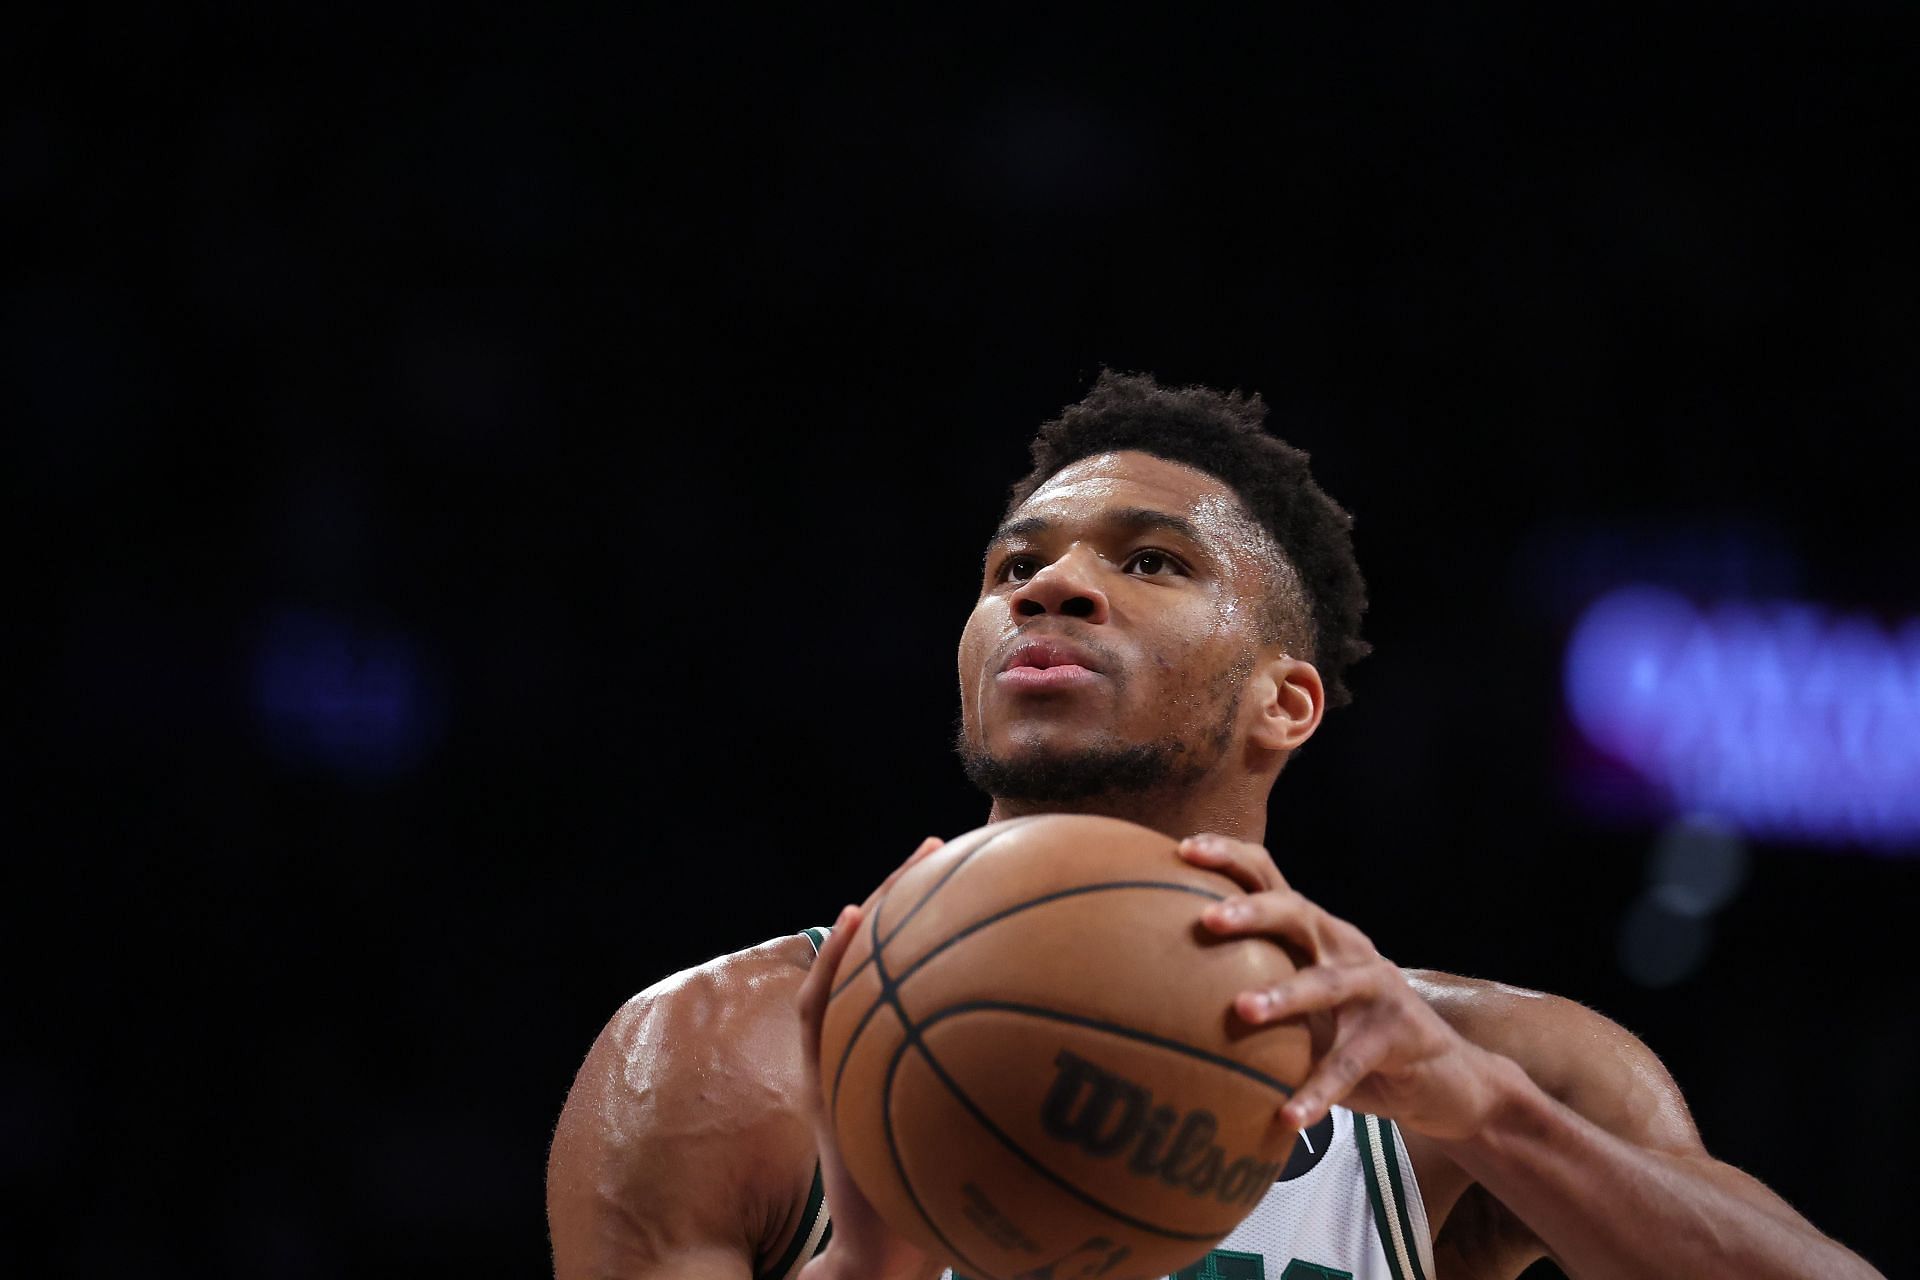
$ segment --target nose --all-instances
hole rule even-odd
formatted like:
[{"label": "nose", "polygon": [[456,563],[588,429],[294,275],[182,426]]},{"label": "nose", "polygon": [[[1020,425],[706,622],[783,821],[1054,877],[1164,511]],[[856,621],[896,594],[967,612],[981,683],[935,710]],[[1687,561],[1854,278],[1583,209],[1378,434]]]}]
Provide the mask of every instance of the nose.
[{"label": "nose", "polygon": [[1096,554],[1086,547],[1077,547],[1045,566],[1023,583],[1011,596],[1011,606],[1017,617],[1033,617],[1055,614],[1098,624],[1107,623],[1110,603],[1098,583],[1101,562]]}]

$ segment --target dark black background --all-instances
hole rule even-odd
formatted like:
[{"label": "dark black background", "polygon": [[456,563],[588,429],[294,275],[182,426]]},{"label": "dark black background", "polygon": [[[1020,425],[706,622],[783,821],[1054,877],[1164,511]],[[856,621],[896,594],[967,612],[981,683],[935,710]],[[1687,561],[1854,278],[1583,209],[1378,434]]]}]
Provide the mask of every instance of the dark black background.
[{"label": "dark black background", "polygon": [[[1,317],[22,697],[5,764],[18,789],[7,885],[12,982],[0,1031],[0,1270],[164,1275],[537,1274],[546,1265],[541,1190],[549,1131],[585,1046],[624,997],[680,966],[833,916],[930,833],[957,834],[985,816],[949,754],[954,646],[988,533],[1032,431],[1107,365],[1257,391],[1356,521],[1377,655],[1276,792],[1269,840],[1290,878],[1402,960],[1563,992],[1620,1019],[1666,1058],[1710,1144],[1894,1275],[1917,1262],[1905,1220],[1919,1055],[1901,946],[1920,879],[1898,856],[1766,842],[1693,978],[1648,990],[1621,974],[1614,937],[1643,880],[1652,824],[1600,821],[1570,798],[1557,663],[1575,611],[1613,576],[1665,574],[1700,596],[1777,589],[1895,622],[1915,612],[1916,211],[1910,198],[1916,19],[1897,5],[1622,13],[1295,10],[1253,27],[1200,17],[1050,19],[1019,8],[903,19],[605,16],[393,7],[62,15],[10,41],[0,166],[10,264]],[[256,692],[258,658],[292,624],[317,628],[350,654],[409,653],[421,696],[408,752],[308,749]]]}]

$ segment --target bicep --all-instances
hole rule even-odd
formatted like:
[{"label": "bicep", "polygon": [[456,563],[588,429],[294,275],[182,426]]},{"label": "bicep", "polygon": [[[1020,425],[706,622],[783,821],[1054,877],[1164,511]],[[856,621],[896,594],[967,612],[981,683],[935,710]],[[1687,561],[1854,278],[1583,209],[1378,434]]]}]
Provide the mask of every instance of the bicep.
[{"label": "bicep", "polygon": [[1660,1153],[1690,1173],[1782,1222],[1800,1224],[1805,1221],[1784,1199],[1752,1175],[1711,1155],[1707,1150],[1678,1083],[1650,1047],[1626,1029],[1599,1014],[1576,1004],[1567,1016],[1570,1042],[1584,1039],[1595,1046],[1592,1062],[1583,1071],[1577,1062],[1563,1069],[1568,1077],[1561,1100],[1592,1123],[1636,1147]]},{"label": "bicep", "polygon": [[794,988],[804,971],[777,949],[755,949],[676,976],[629,1001],[600,1034],[577,1075],[558,1125],[549,1162],[547,1206],[557,1276],[565,1280],[610,1277],[691,1277],[697,1280],[751,1280],[757,1265],[778,1258],[799,1226],[814,1170],[812,1130],[804,1114]]},{"label": "bicep", "polygon": [[752,1255],[741,1222],[729,1220],[734,1190],[709,1159],[681,1144],[653,1142],[645,1131],[623,1130],[606,1115],[610,1100],[601,1080],[588,1078],[596,1064],[591,1056],[572,1090],[557,1131],[548,1169],[547,1210],[557,1280],[648,1280],[687,1277],[691,1280],[752,1280]]},{"label": "bicep", "polygon": [[1641,1146],[1685,1157],[1705,1154],[1691,1115],[1673,1077],[1647,1045],[1615,1022],[1575,1001],[1517,987],[1418,970],[1407,973],[1415,988],[1450,1025],[1470,1042],[1515,1061],[1542,1091],[1601,1128]]},{"label": "bicep", "polygon": [[752,1263],[743,1255],[727,1247],[684,1246],[659,1254],[606,1254],[570,1259],[562,1255],[556,1242],[555,1265],[556,1280],[753,1280]]},{"label": "bicep", "polygon": [[549,1168],[547,1206],[555,1275],[560,1280],[666,1280],[670,1276],[695,1280],[751,1280],[753,1258],[744,1237],[701,1206],[701,1187],[710,1183],[690,1167],[684,1177],[640,1178],[608,1169],[604,1150],[591,1141],[557,1139]]},{"label": "bicep", "polygon": [[[1560,998],[1506,989],[1498,997],[1482,1002],[1456,1024],[1468,1038],[1516,1060],[1542,1090],[1598,1128],[1623,1141],[1666,1160],[1785,1223],[1801,1221],[1789,1205],[1757,1179],[1709,1155],[1678,1084],[1656,1054],[1631,1032],[1589,1008]],[[1458,1243],[1482,1265],[1462,1270],[1468,1276],[1512,1276],[1546,1251],[1529,1227],[1478,1186],[1464,1198]],[[1484,1201],[1476,1215],[1467,1204],[1476,1192]],[[1450,1217],[1443,1239],[1455,1225]]]}]

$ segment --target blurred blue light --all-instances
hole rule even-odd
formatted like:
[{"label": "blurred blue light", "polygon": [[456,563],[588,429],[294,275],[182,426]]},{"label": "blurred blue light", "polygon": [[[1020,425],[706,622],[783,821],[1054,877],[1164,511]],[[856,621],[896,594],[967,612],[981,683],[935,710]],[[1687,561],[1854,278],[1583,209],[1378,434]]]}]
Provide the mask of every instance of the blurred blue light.
[{"label": "blurred blue light", "polygon": [[1671,986],[1695,975],[1705,959],[1711,942],[1712,930],[1708,919],[1671,911],[1656,897],[1643,896],[1630,907],[1622,922],[1616,944],[1622,969],[1638,984],[1656,989]]},{"label": "blurred blue light", "polygon": [[1705,609],[1658,587],[1628,587],[1595,601],[1576,626],[1565,662],[1565,692],[1573,719],[1590,743],[1632,770],[1674,810],[1714,814],[1751,835],[1825,842],[1854,842],[1881,849],[1920,846],[1920,619],[1910,620],[1893,635],[1869,619],[1841,616],[1807,603],[1727,603]]},{"label": "blurred blue light", "polygon": [[1666,909],[1676,914],[1695,917],[1711,916],[1734,898],[1747,879],[1749,858],[1745,843],[1723,820],[1707,815],[1689,814],[1670,824],[1660,835],[1653,848],[1649,867],[1648,892]]},{"label": "blurred blue light", "polygon": [[421,668],[412,646],[401,636],[338,617],[296,609],[278,615],[265,631],[254,666],[254,705],[263,730],[283,757],[357,776],[391,776],[417,764],[429,742],[431,721]]}]

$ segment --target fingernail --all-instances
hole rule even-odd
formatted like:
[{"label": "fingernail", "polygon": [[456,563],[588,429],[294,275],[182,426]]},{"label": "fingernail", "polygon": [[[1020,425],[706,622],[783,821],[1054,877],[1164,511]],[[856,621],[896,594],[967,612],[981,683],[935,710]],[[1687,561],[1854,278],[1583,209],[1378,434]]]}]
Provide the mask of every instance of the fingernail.
[{"label": "fingernail", "polygon": [[1251,916],[1250,906],[1243,901],[1232,901],[1220,904],[1214,909],[1219,919],[1230,924],[1238,924],[1246,922]]},{"label": "fingernail", "polygon": [[1266,1017],[1271,1010],[1272,1004],[1271,998],[1264,994],[1249,995],[1243,999],[1243,1006],[1249,1018],[1258,1019]]}]

